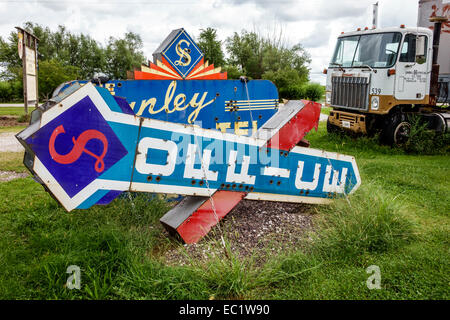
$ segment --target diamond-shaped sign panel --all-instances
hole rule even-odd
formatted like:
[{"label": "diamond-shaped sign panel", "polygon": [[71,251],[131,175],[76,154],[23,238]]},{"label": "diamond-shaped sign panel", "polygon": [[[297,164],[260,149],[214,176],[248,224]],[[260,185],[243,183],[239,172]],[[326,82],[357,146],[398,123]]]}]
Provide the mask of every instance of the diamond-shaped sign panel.
[{"label": "diamond-shaped sign panel", "polygon": [[[185,78],[200,61],[203,56],[203,54],[196,44],[186,32],[184,29],[180,29],[175,33],[171,33],[167,39],[169,44],[164,48],[160,48],[162,56],[166,59],[175,70],[184,78]],[[162,43],[165,44],[166,40]]]},{"label": "diamond-shaped sign panel", "polygon": [[88,95],[66,111],[41,128],[29,138],[26,141],[38,158],[70,197],[74,196],[125,156],[128,152],[109,125],[97,109]]}]

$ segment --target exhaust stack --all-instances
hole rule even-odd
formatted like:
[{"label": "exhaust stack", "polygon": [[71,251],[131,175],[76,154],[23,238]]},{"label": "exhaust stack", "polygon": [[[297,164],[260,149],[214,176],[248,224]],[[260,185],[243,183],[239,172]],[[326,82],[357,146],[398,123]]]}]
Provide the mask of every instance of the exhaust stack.
[{"label": "exhaust stack", "polygon": [[439,64],[437,63],[439,50],[440,39],[442,23],[447,21],[447,18],[442,16],[434,16],[429,19],[429,21],[434,23],[433,40],[433,48],[432,67],[430,87],[430,103],[434,105],[436,104],[436,100],[439,94],[439,85],[438,81],[439,71]]}]

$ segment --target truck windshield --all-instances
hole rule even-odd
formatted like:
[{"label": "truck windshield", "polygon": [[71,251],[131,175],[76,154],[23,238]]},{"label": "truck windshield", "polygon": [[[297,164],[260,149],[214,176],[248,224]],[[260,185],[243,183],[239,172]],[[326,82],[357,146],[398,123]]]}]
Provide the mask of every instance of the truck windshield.
[{"label": "truck windshield", "polygon": [[390,67],[395,63],[401,39],[401,33],[396,32],[388,33],[369,34],[358,36],[339,37],[334,54],[329,67],[359,67],[382,68],[386,68]]}]

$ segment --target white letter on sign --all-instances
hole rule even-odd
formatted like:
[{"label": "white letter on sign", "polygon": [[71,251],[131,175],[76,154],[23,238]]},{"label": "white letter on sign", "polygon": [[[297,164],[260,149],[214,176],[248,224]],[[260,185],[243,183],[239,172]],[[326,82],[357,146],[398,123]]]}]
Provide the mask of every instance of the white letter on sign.
[{"label": "white letter on sign", "polygon": [[[205,168],[195,169],[194,167],[196,155],[197,145],[189,144],[186,159],[186,163],[184,173],[184,178],[203,179],[211,180],[216,181],[218,176],[218,172],[210,171],[209,168],[211,156],[211,150],[207,149],[203,151],[202,163],[201,165]],[[206,172],[206,177],[204,176]]]},{"label": "white letter on sign", "polygon": [[[173,141],[147,137],[142,139],[139,143],[138,148],[138,153],[136,159],[136,169],[139,173],[144,174],[151,174],[168,176],[172,174],[174,170],[176,162],[177,152],[178,151],[177,146]],[[150,149],[154,149],[163,150],[168,152],[167,161],[165,165],[147,163],[147,155]],[[150,152],[150,160],[152,158]]]},{"label": "white letter on sign", "polygon": [[[345,189],[345,185],[347,174],[347,168],[343,168],[341,174],[341,178],[339,182],[338,181],[339,170],[332,170],[332,166],[331,165],[327,165],[326,170],[324,183],[323,187],[323,191],[325,192],[329,192],[344,193]],[[330,177],[333,172],[332,181],[330,185]]]},{"label": "white letter on sign", "polygon": [[316,162],[314,171],[313,180],[309,182],[302,181],[302,178],[304,170],[304,162],[302,161],[298,161],[298,166],[296,175],[295,180],[295,187],[298,189],[316,190],[318,184],[321,166],[318,162],[317,164]]},{"label": "white letter on sign", "polygon": [[229,156],[227,173],[226,178],[226,182],[232,182],[248,184],[255,184],[255,176],[249,175],[248,174],[249,165],[250,161],[250,156],[243,156],[241,171],[240,173],[235,173],[236,162],[237,156],[237,151],[231,149]]}]

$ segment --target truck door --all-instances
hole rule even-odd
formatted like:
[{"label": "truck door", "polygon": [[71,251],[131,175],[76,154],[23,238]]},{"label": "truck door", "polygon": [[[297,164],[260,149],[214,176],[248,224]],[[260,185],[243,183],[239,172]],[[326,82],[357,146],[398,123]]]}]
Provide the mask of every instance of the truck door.
[{"label": "truck door", "polygon": [[396,99],[403,100],[420,100],[424,99],[426,94],[428,94],[427,90],[430,77],[427,60],[432,58],[427,55],[428,39],[426,35],[406,34],[401,48],[399,53],[400,55],[396,68],[395,94],[394,95]]}]

